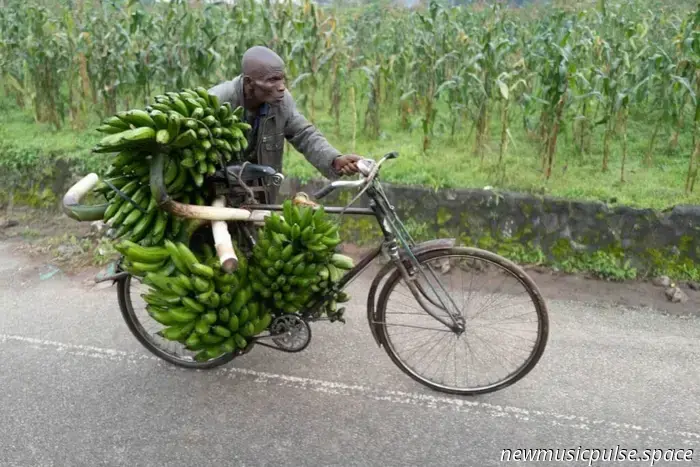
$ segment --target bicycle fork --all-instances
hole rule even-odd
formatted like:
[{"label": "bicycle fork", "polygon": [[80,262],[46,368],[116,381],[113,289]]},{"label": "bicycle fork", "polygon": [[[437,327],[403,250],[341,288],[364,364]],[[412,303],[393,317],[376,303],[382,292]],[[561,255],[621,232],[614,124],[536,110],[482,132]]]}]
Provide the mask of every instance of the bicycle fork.
[{"label": "bicycle fork", "polygon": [[[460,334],[465,331],[465,321],[458,308],[444,288],[434,272],[429,268],[437,287],[426,277],[429,286],[433,291],[441,304],[436,304],[416,281],[417,272],[423,272],[421,267],[410,248],[415,244],[409,232],[398,217],[393,205],[389,201],[381,187],[372,186],[368,191],[370,198],[370,206],[378,215],[385,240],[383,248],[386,255],[398,268],[410,291],[426,312],[455,333]],[[405,267],[401,259],[397,242],[398,241],[409,257],[411,264],[410,271]],[[450,319],[445,319],[432,310],[433,306],[446,313]],[[447,297],[443,298],[437,289],[443,292]]]},{"label": "bicycle fork", "polygon": [[[465,331],[465,321],[458,308],[443,286],[441,282],[432,269],[428,266],[430,272],[437,285],[434,285],[427,276],[422,271],[421,265],[412,256],[410,269],[407,269],[400,257],[398,247],[395,241],[386,246],[387,253],[399,270],[407,285],[412,294],[425,311],[441,323],[459,335]],[[436,303],[426,292],[421,284],[416,281],[419,273],[426,277],[429,286],[435,294],[440,303]],[[449,316],[449,320],[433,311],[433,307],[445,312]],[[437,289],[445,294],[439,293]]]}]

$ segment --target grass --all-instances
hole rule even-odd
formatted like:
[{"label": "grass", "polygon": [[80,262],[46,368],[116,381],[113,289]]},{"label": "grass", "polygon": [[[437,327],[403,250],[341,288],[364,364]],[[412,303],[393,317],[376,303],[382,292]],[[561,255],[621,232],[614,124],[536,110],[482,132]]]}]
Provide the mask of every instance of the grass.
[{"label": "grass", "polygon": [[13,170],[33,169],[41,170],[41,166],[53,164],[58,158],[76,163],[78,168],[82,167],[86,170],[97,170],[109,163],[104,156],[90,153],[90,148],[102,137],[98,132],[87,130],[80,131],[67,128],[59,131],[53,130],[49,125],[36,123],[30,113],[24,112],[12,105],[0,101],[0,170],[11,175]]},{"label": "grass", "polygon": [[[498,165],[501,122],[493,117],[489,129],[490,137],[483,162],[474,155],[474,131],[469,127],[459,127],[454,138],[449,135],[449,122],[437,122],[432,146],[426,154],[422,152],[422,131],[418,128],[412,132],[401,129],[398,116],[385,113],[382,119],[382,133],[377,141],[363,138],[362,118],[358,118],[357,141],[353,144],[352,116],[349,111],[341,116],[340,134],[335,133],[333,119],[320,108],[316,111],[317,125],[336,148],[343,153],[353,152],[366,156],[377,158],[390,151],[397,151],[401,157],[384,166],[382,176],[385,181],[399,184],[420,185],[435,188],[482,188],[487,186],[506,191],[516,191],[581,200],[594,200],[637,207],[661,209],[678,204],[700,204],[700,191],[696,186],[695,193],[684,194],[684,185],[692,142],[691,130],[681,132],[678,147],[672,150],[666,143],[671,133],[659,131],[651,167],[647,167],[644,163],[654,122],[647,122],[630,119],[628,134],[628,153],[625,171],[625,183],[619,182],[622,152],[621,137],[614,138],[608,172],[602,173],[603,136],[601,129],[594,132],[590,154],[579,156],[570,136],[562,134],[559,139],[554,170],[550,180],[545,180],[541,169],[540,146],[523,129],[518,114],[512,116],[511,137],[502,167]],[[291,147],[283,165],[285,172],[307,179],[315,176],[314,169]]]},{"label": "grass", "polygon": [[[482,188],[488,186],[501,190],[517,191],[582,200],[593,200],[639,207],[662,209],[678,204],[700,204],[700,191],[684,195],[684,183],[692,140],[690,131],[681,132],[677,149],[669,149],[667,142],[670,135],[660,132],[652,166],[647,167],[643,164],[653,123],[642,121],[640,116],[630,119],[628,136],[629,150],[624,184],[620,182],[620,166],[621,148],[619,138],[614,139],[608,173],[602,173],[602,131],[597,130],[592,140],[591,153],[579,156],[567,134],[561,135],[553,174],[549,181],[543,180],[538,144],[523,130],[517,115],[513,115],[512,136],[503,166],[498,166],[500,123],[497,118],[492,119],[487,150],[483,162],[473,155],[474,135],[470,127],[459,127],[454,138],[449,136],[449,121],[437,121],[431,147],[425,155],[422,151],[422,133],[419,127],[413,132],[401,129],[398,116],[383,110],[382,132],[376,141],[363,137],[363,117],[357,119],[357,140],[353,142],[353,120],[350,111],[341,115],[340,133],[336,134],[334,122],[323,107],[316,110],[316,124],[339,151],[377,158],[390,151],[397,151],[401,156],[384,167],[382,175],[384,181],[407,185],[421,185],[433,188]],[[16,168],[43,170],[60,158],[79,163],[77,169],[84,172],[105,168],[109,161],[105,155],[91,154],[89,149],[103,136],[93,130],[99,122],[96,118],[83,130],[53,130],[47,125],[35,124],[32,116],[6,101],[0,103],[0,170],[6,175]],[[319,176],[313,167],[290,146],[284,161],[284,174],[307,180]],[[363,103],[358,102],[358,109],[365,109]]]}]

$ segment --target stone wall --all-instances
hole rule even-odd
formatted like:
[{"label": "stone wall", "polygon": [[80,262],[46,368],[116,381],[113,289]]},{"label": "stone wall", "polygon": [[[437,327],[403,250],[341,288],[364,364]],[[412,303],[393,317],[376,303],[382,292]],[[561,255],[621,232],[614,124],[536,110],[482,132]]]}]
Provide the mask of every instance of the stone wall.
[{"label": "stone wall", "polygon": [[[607,267],[610,274],[634,277],[661,274],[697,280],[700,273],[700,206],[683,205],[661,212],[650,209],[637,209],[624,206],[610,206],[600,202],[578,201],[518,193],[473,189],[446,189],[437,191],[420,187],[391,185],[384,183],[385,191],[402,218],[420,237],[455,236],[465,245],[477,246],[498,252],[521,262],[548,264],[571,270],[599,269],[603,276]],[[377,242],[379,232],[373,219],[346,216],[347,238],[360,244]],[[304,183],[294,179],[286,181],[281,190],[282,196],[302,190],[310,194],[322,186],[323,182]],[[344,205],[355,193],[349,191],[343,194],[332,193],[323,203],[329,205]],[[367,206],[367,200],[364,196],[354,206]]]},{"label": "stone wall", "polygon": [[[522,264],[542,264],[573,272],[588,271],[604,278],[622,279],[664,274],[679,280],[684,279],[700,281],[700,206],[679,206],[660,212],[649,209],[637,209],[624,206],[610,206],[600,202],[589,202],[537,196],[528,194],[474,189],[443,189],[437,191],[422,187],[385,184],[384,188],[405,223],[418,240],[449,236],[458,238],[462,245],[476,246],[496,252]],[[77,168],[65,163],[58,163],[38,181],[36,173],[30,183],[10,182],[15,190],[15,203],[57,206],[66,189],[78,178],[72,174]],[[376,245],[380,238],[380,232],[373,217],[346,215],[342,221],[345,240],[360,245]],[[302,182],[296,179],[286,179],[279,195],[284,196],[300,191],[312,193],[324,185],[323,181]],[[329,205],[344,205],[356,194],[352,190],[331,194],[323,203]],[[367,198],[363,197],[353,206],[367,206]],[[92,167],[80,167],[78,171],[83,174]],[[47,199],[47,192],[54,194]]]}]

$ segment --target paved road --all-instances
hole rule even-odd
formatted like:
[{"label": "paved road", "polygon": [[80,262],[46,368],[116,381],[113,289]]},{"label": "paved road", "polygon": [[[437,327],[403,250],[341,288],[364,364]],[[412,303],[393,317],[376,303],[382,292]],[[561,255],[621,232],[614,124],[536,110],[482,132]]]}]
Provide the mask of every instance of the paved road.
[{"label": "paved road", "polygon": [[[348,325],[317,323],[311,346],[302,354],[290,355],[257,347],[251,354],[215,371],[201,372],[176,369],[152,357],[130,334],[118,313],[114,289],[95,290],[78,279],[56,274],[49,278],[48,269],[30,267],[5,244],[0,244],[0,348],[4,354],[0,370],[0,466],[171,466],[214,465],[365,466],[452,465],[480,467],[500,465],[503,448],[622,449],[694,449],[693,462],[658,462],[654,465],[700,465],[700,321],[666,316],[659,313],[590,307],[580,303],[551,302],[551,333],[548,348],[539,365],[521,382],[495,394],[471,398],[446,397],[422,388],[402,374],[372,341],[360,305],[350,308]],[[356,282],[349,292],[364,297],[367,283]],[[648,462],[596,463],[592,465],[652,465]],[[535,465],[584,465],[588,463],[531,462]]]}]

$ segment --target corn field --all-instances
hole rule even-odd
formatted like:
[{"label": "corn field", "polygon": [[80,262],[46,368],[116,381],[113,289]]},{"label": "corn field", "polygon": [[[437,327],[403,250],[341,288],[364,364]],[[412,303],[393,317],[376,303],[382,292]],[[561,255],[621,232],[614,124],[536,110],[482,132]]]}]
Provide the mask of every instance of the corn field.
[{"label": "corn field", "polygon": [[[320,111],[330,113],[338,129],[342,113],[354,108],[364,137],[378,138],[388,115],[407,131],[420,131],[423,151],[430,151],[437,124],[450,136],[472,134],[473,145],[465,149],[464,157],[483,158],[494,120],[498,122],[498,156],[501,161],[513,142],[511,128],[519,124],[539,146],[543,178],[550,179],[557,161],[557,142],[563,134],[572,139],[579,157],[591,157],[592,141],[603,141],[598,163],[601,171],[613,170],[610,159],[614,144],[623,156],[615,167],[624,183],[627,157],[642,158],[650,166],[660,148],[677,145],[679,133],[693,134],[693,147],[687,157],[686,193],[693,192],[700,158],[700,67],[700,10],[672,2],[600,0],[581,8],[509,8],[498,5],[454,7],[431,0],[413,11],[376,4],[358,8],[321,7],[306,0],[301,3],[242,0],[229,4],[172,2],[166,3],[84,0],[0,0],[0,67],[5,96],[33,113],[37,122],[79,128],[123,108],[141,106],[160,91],[200,85],[207,87],[238,75],[243,50],[262,43],[276,50],[287,62],[292,93],[313,122]],[[651,121],[646,153],[628,155],[626,138],[629,121]]]}]

